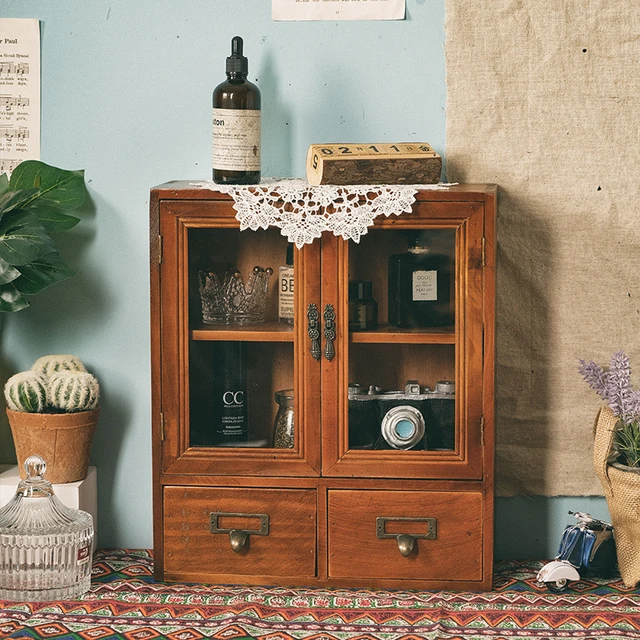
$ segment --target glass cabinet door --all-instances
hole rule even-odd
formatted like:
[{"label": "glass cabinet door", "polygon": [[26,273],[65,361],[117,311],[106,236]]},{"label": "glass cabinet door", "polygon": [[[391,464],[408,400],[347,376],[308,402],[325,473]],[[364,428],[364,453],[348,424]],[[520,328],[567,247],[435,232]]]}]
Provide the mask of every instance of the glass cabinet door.
[{"label": "glass cabinet door", "polygon": [[313,423],[313,399],[306,404],[308,423],[304,425],[301,419],[305,403],[302,386],[314,384],[314,373],[301,362],[301,344],[296,335],[305,328],[296,315],[296,296],[313,256],[301,257],[276,229],[242,232],[227,216],[230,207],[204,209],[210,216],[204,217],[201,203],[193,216],[186,203],[173,203],[162,209],[163,243],[175,243],[175,250],[166,251],[162,271],[163,301],[173,301],[163,312],[162,336],[165,344],[175,344],[176,359],[163,359],[163,398],[172,398],[163,411],[164,419],[178,422],[178,429],[165,429],[163,459],[167,470],[179,473],[218,473],[278,475],[311,475],[319,464],[308,447],[319,430]]},{"label": "glass cabinet door", "polygon": [[417,224],[415,218],[403,224],[388,220],[379,221],[358,243],[337,243],[335,292],[338,332],[336,351],[342,354],[343,366],[330,373],[339,398],[334,439],[325,435],[324,472],[328,475],[357,475],[380,477],[480,477],[482,470],[481,434],[482,424],[482,272],[480,260],[482,237],[482,215],[477,210],[466,220],[426,219]]}]

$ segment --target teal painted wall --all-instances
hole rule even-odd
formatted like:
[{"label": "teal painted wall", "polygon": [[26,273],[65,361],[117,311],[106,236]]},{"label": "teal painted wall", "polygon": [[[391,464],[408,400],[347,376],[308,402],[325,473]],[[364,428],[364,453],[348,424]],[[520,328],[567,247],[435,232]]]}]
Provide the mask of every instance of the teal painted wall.
[{"label": "teal painted wall", "polygon": [[[269,0],[142,0],[44,1],[3,0],[0,17],[39,18],[42,22],[42,160],[64,168],[85,168],[90,199],[81,224],[60,241],[61,252],[80,274],[34,298],[30,309],[2,318],[3,376],[28,367],[37,357],[50,352],[78,354],[101,381],[103,392],[102,414],[92,453],[92,463],[98,467],[100,546],[151,547],[151,487],[148,234],[148,193],[151,186],[172,179],[208,179],[210,175],[211,91],[224,77],[224,64],[232,35],[243,35],[252,79],[260,86],[263,100],[263,176],[303,176],[306,151],[310,143],[338,141],[427,140],[444,156],[446,91],[444,47],[444,0],[407,0],[407,20],[395,22],[271,22]],[[533,499],[501,499],[497,519],[497,552],[514,557],[552,555],[566,519],[563,514],[575,501]],[[10,437],[5,424],[0,432],[3,461],[12,461]]]}]

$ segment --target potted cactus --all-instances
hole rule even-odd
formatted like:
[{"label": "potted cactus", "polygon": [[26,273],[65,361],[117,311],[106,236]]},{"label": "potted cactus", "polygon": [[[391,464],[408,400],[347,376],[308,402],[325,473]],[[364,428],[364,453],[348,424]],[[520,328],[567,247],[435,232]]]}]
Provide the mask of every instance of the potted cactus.
[{"label": "potted cactus", "polygon": [[98,405],[100,392],[98,381],[77,357],[69,355],[49,355],[38,359],[29,370],[18,373],[8,379],[4,389],[8,417],[15,445],[19,468],[23,474],[21,462],[30,455],[39,454],[47,463],[47,479],[53,483],[73,482],[84,479],[88,473],[89,455],[93,436],[99,413]]}]

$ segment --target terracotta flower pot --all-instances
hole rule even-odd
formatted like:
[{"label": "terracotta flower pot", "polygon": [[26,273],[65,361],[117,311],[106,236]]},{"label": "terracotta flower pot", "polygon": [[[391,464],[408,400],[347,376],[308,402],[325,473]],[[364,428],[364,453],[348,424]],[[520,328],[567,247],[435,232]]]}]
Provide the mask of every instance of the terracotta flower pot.
[{"label": "terracotta flower pot", "polygon": [[38,454],[45,460],[47,466],[45,477],[53,484],[79,481],[87,477],[90,451],[94,432],[99,417],[99,408],[89,411],[55,414],[18,412],[6,409],[12,433],[21,477],[26,478],[22,463],[29,455]]}]

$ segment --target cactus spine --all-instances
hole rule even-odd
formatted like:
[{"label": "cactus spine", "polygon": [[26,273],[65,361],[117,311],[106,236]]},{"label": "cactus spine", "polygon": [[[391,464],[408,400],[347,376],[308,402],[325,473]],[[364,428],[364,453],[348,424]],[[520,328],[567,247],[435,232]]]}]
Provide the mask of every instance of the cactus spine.
[{"label": "cactus spine", "polygon": [[4,388],[5,397],[9,410],[31,413],[40,413],[44,411],[47,401],[47,382],[43,376],[34,371],[27,371],[16,374],[9,378]]},{"label": "cactus spine", "polygon": [[73,371],[86,372],[86,368],[80,359],[72,355],[49,355],[38,358],[31,368],[31,370],[35,371],[47,378],[60,371]]},{"label": "cactus spine", "polygon": [[59,371],[50,377],[47,397],[49,404],[54,408],[66,412],[88,411],[97,407],[99,399],[99,384],[96,378],[86,371]]}]

